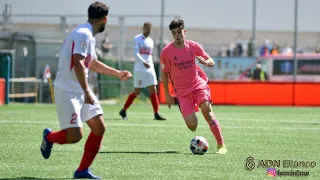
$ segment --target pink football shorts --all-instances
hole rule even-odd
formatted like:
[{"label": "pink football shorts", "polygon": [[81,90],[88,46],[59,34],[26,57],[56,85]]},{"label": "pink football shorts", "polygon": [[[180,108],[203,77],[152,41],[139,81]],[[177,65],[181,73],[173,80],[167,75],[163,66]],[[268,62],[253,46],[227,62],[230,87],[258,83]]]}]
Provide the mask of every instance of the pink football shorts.
[{"label": "pink football shorts", "polygon": [[200,89],[198,89],[182,97],[178,98],[178,104],[183,117],[184,118],[185,118],[189,115],[196,112],[197,106],[198,106],[205,101],[209,101],[210,103],[212,102],[211,98],[210,89],[208,85],[206,85],[206,86]]}]

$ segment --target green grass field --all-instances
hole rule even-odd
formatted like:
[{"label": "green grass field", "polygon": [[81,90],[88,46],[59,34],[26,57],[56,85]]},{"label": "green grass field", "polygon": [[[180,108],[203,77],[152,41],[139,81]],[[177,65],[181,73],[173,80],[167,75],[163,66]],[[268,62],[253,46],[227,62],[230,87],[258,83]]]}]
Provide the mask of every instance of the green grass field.
[{"label": "green grass field", "polygon": [[[106,179],[138,179],[162,179],[166,180],[187,179],[260,179],[271,179],[267,175],[267,168],[260,167],[247,172],[244,167],[247,157],[252,156],[258,160],[275,160],[316,161],[316,168],[306,168],[302,167],[294,168],[276,168],[282,171],[309,171],[309,177],[295,177],[301,179],[320,179],[320,145],[319,141],[320,135],[320,108],[264,107],[248,107],[220,106],[214,107],[214,111],[222,127],[224,137],[229,153],[225,155],[214,154],[217,147],[213,136],[201,113],[197,113],[199,120],[199,125],[196,132],[190,132],[184,123],[177,106],[170,110],[165,106],[160,106],[161,114],[169,119],[165,122],[154,121],[151,105],[133,105],[128,112],[129,120],[121,120],[118,114],[121,105],[103,105],[104,113],[107,130],[99,153],[91,168],[94,173]],[[50,160],[44,160],[39,151],[43,128],[49,127],[54,130],[59,130],[59,126],[54,105],[29,105],[13,104],[0,107],[0,179],[70,179],[78,165],[82,156],[83,149],[89,130],[85,125],[85,136],[78,144],[66,145],[54,145]],[[210,145],[207,153],[203,156],[192,155],[189,149],[189,142],[196,135],[203,136],[208,139]],[[287,179],[292,179],[293,177],[282,177],[276,178]]]}]

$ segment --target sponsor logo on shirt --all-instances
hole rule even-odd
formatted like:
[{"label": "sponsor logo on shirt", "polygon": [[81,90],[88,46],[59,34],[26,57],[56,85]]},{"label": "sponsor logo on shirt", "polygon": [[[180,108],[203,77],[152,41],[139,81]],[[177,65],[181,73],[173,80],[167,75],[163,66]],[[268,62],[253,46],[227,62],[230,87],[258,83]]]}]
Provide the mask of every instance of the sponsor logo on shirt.
[{"label": "sponsor logo on shirt", "polygon": [[86,68],[87,67],[88,68],[92,59],[92,56],[89,54],[87,54],[87,55],[84,62]]},{"label": "sponsor logo on shirt", "polygon": [[150,54],[152,54],[151,48],[145,47],[140,47],[139,50],[140,50],[140,54],[152,55]]},{"label": "sponsor logo on shirt", "polygon": [[87,43],[86,42],[82,42],[80,46],[83,50],[87,49],[88,47]]},{"label": "sponsor logo on shirt", "polygon": [[179,70],[183,70],[188,69],[192,67],[194,63],[194,60],[190,60],[186,61],[177,63],[174,63],[174,66],[178,68]]},{"label": "sponsor logo on shirt", "polygon": [[194,53],[191,51],[189,51],[190,56],[193,57],[194,57]]}]

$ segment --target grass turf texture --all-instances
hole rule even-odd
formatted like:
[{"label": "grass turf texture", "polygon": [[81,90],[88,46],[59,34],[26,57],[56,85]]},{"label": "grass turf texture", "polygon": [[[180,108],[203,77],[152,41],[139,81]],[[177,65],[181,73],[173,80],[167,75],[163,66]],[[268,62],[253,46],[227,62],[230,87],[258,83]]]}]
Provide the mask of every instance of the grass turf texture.
[{"label": "grass turf texture", "polygon": [[[104,105],[104,116],[107,128],[101,148],[91,168],[93,173],[107,179],[221,179],[270,179],[267,175],[267,168],[256,168],[251,171],[245,170],[244,165],[247,157],[252,156],[256,159],[273,160],[316,161],[317,166],[313,168],[282,168],[275,168],[284,171],[309,171],[308,179],[316,179],[320,177],[320,157],[319,153],[320,121],[320,108],[274,107],[251,107],[219,106],[213,107],[216,117],[220,122],[228,151],[227,155],[215,155],[216,143],[210,130],[201,113],[197,113],[199,124],[196,132],[191,132],[185,124],[176,105],[170,110],[165,106],[160,107],[161,114],[169,120],[165,121],[154,121],[151,105],[139,105],[131,106],[127,113],[129,120],[121,120],[118,114],[121,107],[117,105]],[[42,137],[42,132],[45,127],[49,127],[54,130],[59,130],[59,126],[54,105],[33,105],[14,104],[0,107],[0,179],[67,179],[72,177],[82,157],[83,147],[89,133],[88,127],[84,124],[85,134],[80,143],[69,145],[54,145],[50,159],[46,160],[42,157],[39,150]],[[197,135],[204,136],[209,142],[209,150],[204,156],[192,155],[189,149],[190,140]],[[293,177],[277,177],[283,179],[289,179]]]}]

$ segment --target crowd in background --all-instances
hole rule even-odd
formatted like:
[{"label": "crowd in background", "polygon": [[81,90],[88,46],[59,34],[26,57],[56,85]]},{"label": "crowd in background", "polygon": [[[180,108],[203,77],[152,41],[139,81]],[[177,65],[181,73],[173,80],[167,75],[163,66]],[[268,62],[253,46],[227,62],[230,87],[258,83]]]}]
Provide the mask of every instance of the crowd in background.
[{"label": "crowd in background", "polygon": [[[222,47],[220,51],[217,55],[217,56],[226,57],[230,57],[234,56],[237,57],[241,56],[248,57],[258,56],[275,55],[289,55],[294,53],[293,49],[288,43],[284,46],[280,46],[277,41],[272,41],[272,43],[270,43],[269,39],[265,39],[264,43],[260,46],[256,46],[256,47],[255,51],[253,47],[253,43],[252,39],[248,41],[246,40],[237,40],[236,43],[230,43],[229,47],[223,46]],[[311,51],[303,48],[297,48],[297,53],[320,53],[320,49],[315,49]]]},{"label": "crowd in background", "polygon": [[[274,40],[270,43],[269,39],[265,39],[263,44],[259,45],[253,46],[253,40],[243,40],[239,39],[235,42],[230,43],[229,47],[221,46],[220,50],[216,51],[217,52],[216,56],[225,57],[253,57],[271,55],[289,55],[294,53],[293,48],[289,44],[283,45],[285,46],[280,46],[277,41]],[[99,49],[104,56],[112,56],[111,50],[113,47],[112,43],[109,38],[108,33],[103,40]],[[320,49],[311,49],[297,47],[297,53],[320,53]],[[156,43],[156,51],[158,56],[160,57],[160,53],[162,48],[160,46],[160,39]],[[164,39],[163,46],[164,46],[170,42]],[[207,49],[209,53],[211,51]]]}]

